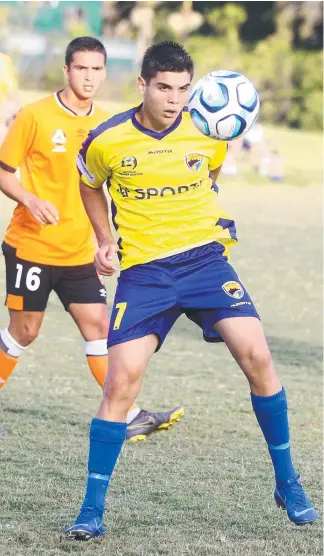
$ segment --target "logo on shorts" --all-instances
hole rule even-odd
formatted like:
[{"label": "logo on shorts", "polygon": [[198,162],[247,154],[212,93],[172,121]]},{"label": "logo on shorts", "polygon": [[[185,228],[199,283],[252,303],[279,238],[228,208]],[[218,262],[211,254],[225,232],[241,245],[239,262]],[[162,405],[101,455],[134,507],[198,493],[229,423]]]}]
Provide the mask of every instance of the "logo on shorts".
[{"label": "logo on shorts", "polygon": [[133,156],[128,156],[130,157],[125,157],[122,161],[121,166],[130,170],[134,170],[137,166],[137,159]]},{"label": "logo on shorts", "polygon": [[98,271],[96,271],[97,273],[98,278],[102,286],[104,286],[105,285],[103,277]]},{"label": "logo on shorts", "polygon": [[201,167],[203,162],[204,156],[203,154],[197,153],[187,153],[185,156],[185,161],[187,166],[192,172],[196,173]]},{"label": "logo on shorts", "polygon": [[243,288],[238,282],[234,281],[229,281],[225,283],[222,286],[223,291],[229,296],[236,299],[241,299],[244,295],[244,290]]},{"label": "logo on shorts", "polygon": [[106,299],[106,294],[107,296],[105,288],[101,288],[99,291],[101,297],[105,297]]}]

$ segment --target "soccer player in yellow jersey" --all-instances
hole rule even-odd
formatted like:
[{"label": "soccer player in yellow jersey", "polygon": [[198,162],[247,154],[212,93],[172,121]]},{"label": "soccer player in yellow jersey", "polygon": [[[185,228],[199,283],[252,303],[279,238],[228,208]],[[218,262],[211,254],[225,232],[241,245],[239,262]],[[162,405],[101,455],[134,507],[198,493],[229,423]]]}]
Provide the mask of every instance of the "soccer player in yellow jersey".
[{"label": "soccer player in yellow jersey", "polygon": [[[193,71],[193,62],[182,46],[169,41],[152,45],[145,53],[137,86],[144,98],[141,105],[110,119],[91,132],[78,156],[78,166],[81,176],[80,188],[84,204],[93,226],[99,246],[96,258],[97,269],[109,277],[115,270],[113,255],[118,251],[122,267],[115,298],[108,339],[110,367],[102,401],[90,428],[89,471],[85,498],[75,524],[64,532],[67,539],[85,540],[103,535],[105,531],[102,521],[106,489],[125,438],[127,409],[139,392],[146,367],[154,352],[159,349],[176,319],[183,314],[200,326],[207,341],[224,341],[249,381],[253,408],[267,443],[274,467],[276,481],[275,498],[278,505],[287,509],[289,518],[297,524],[311,523],[318,517],[299,481],[290,457],[286,394],[276,373],[257,312],[249,295],[227,258],[227,248],[236,241],[234,222],[219,208],[213,181],[218,175],[226,150],[226,145],[203,136],[196,130],[184,108],[188,100]],[[112,216],[120,237],[117,246],[110,230],[103,184],[108,180],[112,202]]]},{"label": "soccer player in yellow jersey", "polygon": [[16,75],[11,57],[0,51],[0,144],[1,144],[7,132],[7,129],[16,115],[19,107],[18,87]]},{"label": "soccer player in yellow jersey", "polygon": [[[85,341],[85,349],[89,366],[98,383],[103,386],[108,367],[107,340],[109,321],[106,308],[106,293],[104,285],[93,263],[95,248],[93,231],[82,202],[79,189],[79,177],[75,164],[77,154],[90,129],[94,128],[108,116],[93,103],[92,98],[105,78],[106,68],[106,51],[100,41],[91,37],[78,37],[67,46],[64,72],[68,82],[65,89],[27,106],[20,111],[0,150],[0,189],[9,197],[18,203],[5,236],[2,246],[6,264],[7,297],[6,302],[10,316],[9,326],[0,332],[0,389],[4,386],[19,358],[37,336],[42,323],[49,295],[52,290],[56,292],[66,310],[71,314]],[[167,412],[153,413],[141,409],[131,403],[127,418],[129,439],[142,439],[155,430],[168,427],[183,414],[183,408],[179,407]],[[14,175],[19,166],[21,173],[21,181]]]}]

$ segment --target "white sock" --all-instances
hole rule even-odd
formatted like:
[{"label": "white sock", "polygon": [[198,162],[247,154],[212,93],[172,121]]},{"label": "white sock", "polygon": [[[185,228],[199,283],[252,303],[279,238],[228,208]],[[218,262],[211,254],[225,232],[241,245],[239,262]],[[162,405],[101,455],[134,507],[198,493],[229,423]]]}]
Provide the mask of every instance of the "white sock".
[{"label": "white sock", "polygon": [[98,339],[100,340],[89,341],[85,341],[85,349],[86,355],[92,356],[90,355],[97,356],[106,355],[108,354],[107,343],[107,339]]},{"label": "white sock", "polygon": [[132,409],[127,413],[126,422],[128,424],[130,424],[137,416],[140,413],[141,409],[137,407]]},{"label": "white sock", "polygon": [[13,357],[20,357],[20,356],[25,350],[28,346],[24,347],[19,344],[18,343],[11,335],[8,330],[8,328],[6,328],[0,332],[0,347],[4,352]]}]

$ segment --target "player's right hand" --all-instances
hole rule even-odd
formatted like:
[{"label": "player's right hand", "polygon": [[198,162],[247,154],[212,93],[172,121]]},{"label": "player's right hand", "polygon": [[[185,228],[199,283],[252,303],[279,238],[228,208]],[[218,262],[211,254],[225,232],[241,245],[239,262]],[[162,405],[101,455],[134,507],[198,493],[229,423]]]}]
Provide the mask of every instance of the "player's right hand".
[{"label": "player's right hand", "polygon": [[35,196],[31,196],[26,203],[26,207],[27,207],[34,218],[40,223],[44,225],[56,225],[59,218],[58,212],[55,206],[49,201],[42,200]]},{"label": "player's right hand", "polygon": [[114,260],[116,254],[118,250],[118,245],[115,243],[108,243],[106,244],[102,244],[98,250],[95,256],[94,261],[95,267],[99,274],[106,276],[112,276],[117,269]]}]

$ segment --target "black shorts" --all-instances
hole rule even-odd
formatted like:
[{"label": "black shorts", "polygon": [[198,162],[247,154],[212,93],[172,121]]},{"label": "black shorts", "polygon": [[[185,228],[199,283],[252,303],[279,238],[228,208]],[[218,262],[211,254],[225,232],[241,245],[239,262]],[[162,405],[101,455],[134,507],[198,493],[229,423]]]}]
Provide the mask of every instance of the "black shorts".
[{"label": "black shorts", "polygon": [[71,303],[87,304],[96,303],[106,304],[106,290],[102,279],[97,272],[93,263],[73,266],[59,266],[39,264],[24,260],[16,256],[16,249],[3,242],[2,247],[6,265],[6,286],[7,292],[5,304],[9,309],[29,311],[45,311],[49,296],[52,290],[56,292],[66,311]]}]

